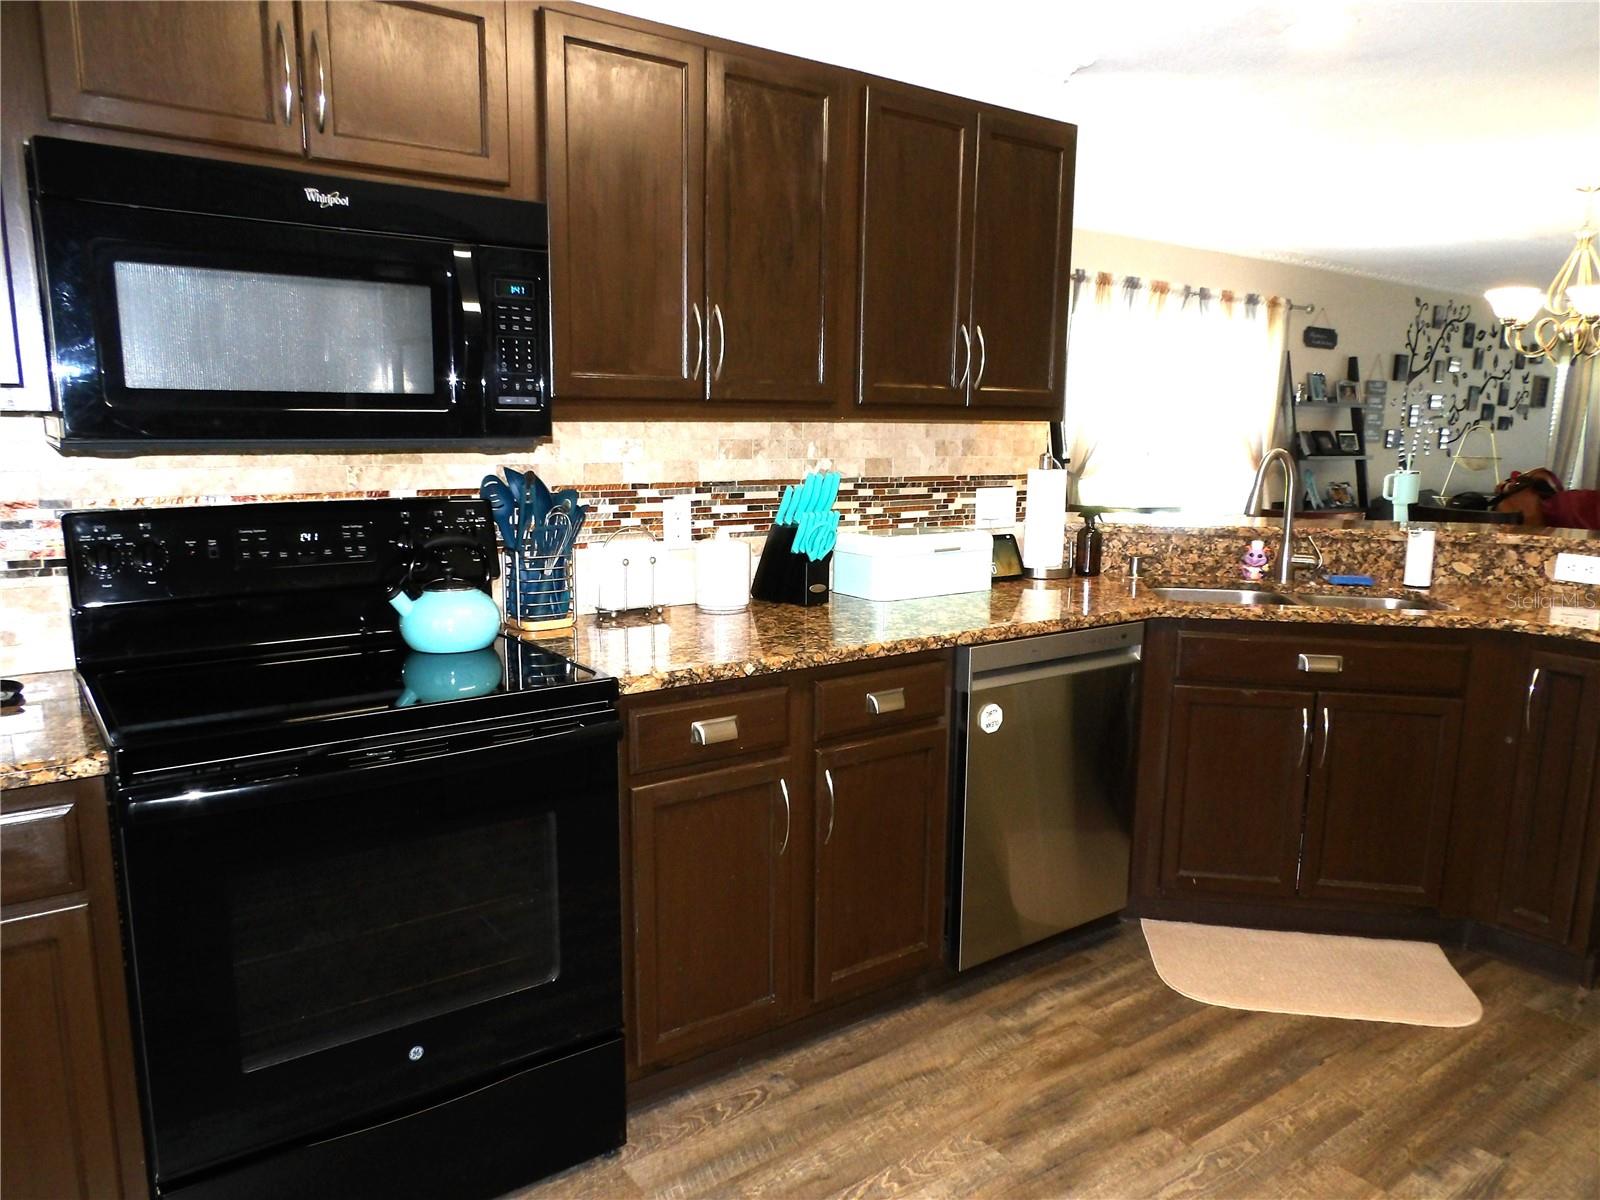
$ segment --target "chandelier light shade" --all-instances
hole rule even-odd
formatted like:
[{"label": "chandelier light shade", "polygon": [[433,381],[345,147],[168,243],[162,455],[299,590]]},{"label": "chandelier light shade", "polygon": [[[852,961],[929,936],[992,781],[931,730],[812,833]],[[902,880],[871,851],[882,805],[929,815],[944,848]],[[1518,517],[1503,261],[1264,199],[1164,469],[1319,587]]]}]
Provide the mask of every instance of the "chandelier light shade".
[{"label": "chandelier light shade", "polygon": [[1597,232],[1593,215],[1593,197],[1600,188],[1589,187],[1580,189],[1588,195],[1590,208],[1583,227],[1575,233],[1576,244],[1544,293],[1530,286],[1507,286],[1490,289],[1484,295],[1501,323],[1506,344],[1530,358],[1547,357],[1557,362],[1570,361],[1573,357],[1600,355],[1600,252],[1595,247]]}]

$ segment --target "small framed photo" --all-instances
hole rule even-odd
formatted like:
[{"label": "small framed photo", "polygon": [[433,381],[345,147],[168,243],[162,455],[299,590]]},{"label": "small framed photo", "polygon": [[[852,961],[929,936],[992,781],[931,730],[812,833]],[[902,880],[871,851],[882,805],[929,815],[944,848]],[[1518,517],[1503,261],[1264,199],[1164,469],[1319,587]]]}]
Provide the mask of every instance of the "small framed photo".
[{"label": "small framed photo", "polygon": [[1428,398],[1427,406],[1430,411],[1442,411],[1445,407],[1445,397],[1441,394],[1431,394]]},{"label": "small framed photo", "polygon": [[1353,430],[1341,430],[1336,432],[1336,439],[1339,451],[1348,454],[1358,454],[1361,448],[1359,435]]},{"label": "small framed photo", "polygon": [[1307,381],[1307,392],[1309,401],[1315,403],[1326,402],[1328,398],[1326,377],[1324,373],[1316,372],[1308,374]]},{"label": "small framed photo", "polygon": [[1491,423],[1494,418],[1496,409],[1494,404],[1482,404],[1479,410],[1479,421],[1486,423]]},{"label": "small framed photo", "polygon": [[1462,372],[1462,362],[1459,358],[1451,357],[1448,362],[1447,368],[1448,374],[1457,375]]},{"label": "small framed photo", "polygon": [[1369,379],[1364,382],[1364,389],[1367,397],[1387,397],[1387,381],[1380,379]]},{"label": "small framed photo", "polygon": [[1402,442],[1402,430],[1395,428],[1385,429],[1383,436],[1383,445],[1385,449],[1390,450],[1398,449]]},{"label": "small framed photo", "polygon": [[1391,380],[1403,382],[1407,379],[1410,366],[1410,356],[1406,354],[1394,354],[1393,359]]},{"label": "small framed photo", "polygon": [[1497,431],[1503,432],[1510,430],[1513,426],[1513,418],[1508,415],[1503,415],[1497,418],[1496,427]]},{"label": "small framed photo", "polygon": [[1296,433],[1300,457],[1309,457],[1314,456],[1318,453],[1313,435],[1310,431],[1301,430]]},{"label": "small framed photo", "polygon": [[1514,355],[1513,368],[1518,371],[1524,370],[1527,362],[1526,358],[1522,353],[1518,352]]},{"label": "small framed photo", "polygon": [[1470,346],[1474,342],[1476,335],[1476,326],[1474,322],[1468,321],[1462,325],[1462,345],[1464,349]]},{"label": "small framed photo", "polygon": [[1550,382],[1549,376],[1537,375],[1531,381],[1530,405],[1534,408],[1548,407]]},{"label": "small framed photo", "polygon": [[1336,397],[1338,404],[1355,405],[1359,403],[1358,385],[1355,381],[1345,380],[1336,381]]},{"label": "small framed photo", "polygon": [[1474,370],[1483,370],[1485,367],[1486,351],[1482,347],[1474,349],[1472,363]]},{"label": "small framed photo", "polygon": [[1438,329],[1444,327],[1446,323],[1446,306],[1437,304],[1433,306],[1432,315],[1432,328]]},{"label": "small framed photo", "polygon": [[1529,403],[1525,402],[1515,408],[1517,415],[1525,419],[1530,415],[1531,408]]},{"label": "small framed photo", "polygon": [[1316,455],[1335,455],[1339,454],[1339,445],[1332,431],[1324,430],[1315,430],[1310,431]]},{"label": "small framed photo", "polygon": [[1510,387],[1508,382],[1500,382],[1498,390],[1498,403],[1502,406],[1508,406],[1510,403]]}]

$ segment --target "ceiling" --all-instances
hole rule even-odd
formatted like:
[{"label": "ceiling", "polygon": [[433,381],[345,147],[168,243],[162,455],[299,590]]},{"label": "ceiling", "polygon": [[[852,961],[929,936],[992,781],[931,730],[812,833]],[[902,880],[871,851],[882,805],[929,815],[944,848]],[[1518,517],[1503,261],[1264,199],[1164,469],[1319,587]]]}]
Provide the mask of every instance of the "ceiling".
[{"label": "ceiling", "polygon": [[1080,129],[1075,223],[1082,228],[1289,261],[1468,292],[1507,281],[1546,285],[1565,256],[1585,212],[1580,184],[1600,184],[1600,0],[1346,3],[1329,0],[1144,0],[1107,4],[1082,0],[805,0],[600,0],[609,7],[682,27],[1078,123]]}]

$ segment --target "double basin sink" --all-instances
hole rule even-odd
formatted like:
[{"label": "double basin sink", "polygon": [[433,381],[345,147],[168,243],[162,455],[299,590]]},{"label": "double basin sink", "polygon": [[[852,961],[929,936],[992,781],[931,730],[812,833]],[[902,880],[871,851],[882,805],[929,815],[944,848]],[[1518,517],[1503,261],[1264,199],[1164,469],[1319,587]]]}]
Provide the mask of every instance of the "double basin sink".
[{"label": "double basin sink", "polygon": [[1298,606],[1400,612],[1438,611],[1448,607],[1435,601],[1412,597],[1389,597],[1368,595],[1314,594],[1251,588],[1223,588],[1188,586],[1152,586],[1149,591],[1162,599],[1193,604],[1252,606]]}]

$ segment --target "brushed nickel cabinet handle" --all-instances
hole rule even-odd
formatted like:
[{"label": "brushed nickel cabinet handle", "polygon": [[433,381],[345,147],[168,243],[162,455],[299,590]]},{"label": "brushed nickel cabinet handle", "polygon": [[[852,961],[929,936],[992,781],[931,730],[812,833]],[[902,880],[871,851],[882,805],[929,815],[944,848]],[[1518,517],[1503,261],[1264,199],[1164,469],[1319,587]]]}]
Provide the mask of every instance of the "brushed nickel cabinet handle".
[{"label": "brushed nickel cabinet handle", "polygon": [[1524,730],[1531,732],[1531,710],[1542,672],[1542,667],[1535,667],[1531,675],[1525,698],[1524,719]]},{"label": "brushed nickel cabinet handle", "polygon": [[785,822],[783,839],[778,852],[779,857],[783,856],[789,843],[791,827],[791,806],[789,792],[785,778],[779,778],[780,790],[784,806]]},{"label": "brushed nickel cabinet handle", "polygon": [[973,390],[977,391],[981,386],[981,382],[986,368],[986,345],[981,325],[975,325],[974,329],[976,335],[979,351],[979,363],[973,383]]},{"label": "brushed nickel cabinet handle", "polygon": [[282,92],[283,102],[283,119],[286,125],[290,124],[292,119],[293,79],[291,64],[282,22],[276,22],[276,40],[281,59],[284,76]]},{"label": "brushed nickel cabinet handle", "polygon": [[970,375],[972,359],[972,342],[966,326],[963,322],[959,327],[959,329],[965,348],[965,355],[963,371],[955,386],[959,388],[965,388]]},{"label": "brushed nickel cabinet handle", "polygon": [[905,707],[905,694],[903,686],[890,689],[867,693],[866,700],[868,711],[873,715],[883,715],[889,713],[903,711]]},{"label": "brushed nickel cabinet handle", "polygon": [[836,813],[836,796],[834,782],[830,769],[824,769],[824,777],[829,799],[829,813],[828,824],[823,844],[826,845],[830,843],[834,828]]},{"label": "brushed nickel cabinet handle", "polygon": [[1342,673],[1343,660],[1341,655],[1300,653],[1297,657],[1297,669],[1302,672],[1313,673]]},{"label": "brushed nickel cabinet handle", "polygon": [[317,31],[311,32],[310,47],[317,76],[316,124],[319,132],[325,132],[325,120],[327,109],[327,96],[324,66],[317,38]]},{"label": "brushed nickel cabinet handle", "polygon": [[1319,771],[1325,767],[1328,751],[1328,747],[1331,724],[1330,708],[1325,704],[1322,709],[1322,739],[1317,767]]},{"label": "brushed nickel cabinet handle", "polygon": [[714,304],[712,309],[718,335],[718,350],[716,364],[712,377],[713,381],[720,379],[726,350],[726,336],[724,323],[719,304]]},{"label": "brushed nickel cabinet handle", "polygon": [[690,728],[692,745],[705,746],[737,740],[739,735],[736,715],[693,721]]},{"label": "brushed nickel cabinet handle", "polygon": [[1301,769],[1305,767],[1310,747],[1310,715],[1308,707],[1302,706],[1302,741],[1298,764]]},{"label": "brushed nickel cabinet handle", "polygon": [[696,325],[695,344],[696,356],[690,379],[698,380],[705,356],[705,330],[699,307],[697,302],[692,302],[692,311]]}]

